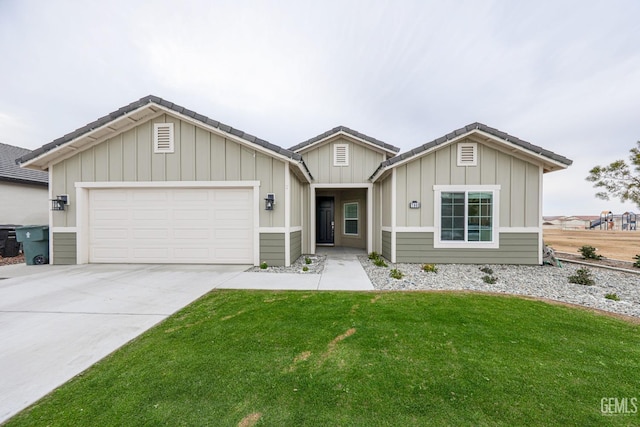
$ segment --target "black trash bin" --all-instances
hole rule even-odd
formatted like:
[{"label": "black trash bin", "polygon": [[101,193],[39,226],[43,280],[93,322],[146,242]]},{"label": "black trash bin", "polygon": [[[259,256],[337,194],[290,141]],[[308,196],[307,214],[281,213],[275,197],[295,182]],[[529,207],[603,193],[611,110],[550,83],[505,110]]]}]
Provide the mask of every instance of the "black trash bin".
[{"label": "black trash bin", "polygon": [[16,229],[17,225],[0,225],[0,256],[5,257],[14,257],[19,255],[20,245],[16,238]]},{"label": "black trash bin", "polygon": [[49,264],[49,226],[24,226],[16,229],[17,242],[22,242],[25,259],[27,265],[32,265]]}]

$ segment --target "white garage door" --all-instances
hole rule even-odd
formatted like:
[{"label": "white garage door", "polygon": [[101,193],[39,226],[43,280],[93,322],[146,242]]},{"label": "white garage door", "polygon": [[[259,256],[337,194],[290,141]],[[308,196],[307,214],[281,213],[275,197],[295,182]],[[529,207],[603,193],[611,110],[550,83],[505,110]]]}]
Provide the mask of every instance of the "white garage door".
[{"label": "white garage door", "polygon": [[253,190],[232,188],[214,189],[188,189],[133,188],[129,189],[92,189],[89,193],[89,263],[219,263],[253,264]]}]

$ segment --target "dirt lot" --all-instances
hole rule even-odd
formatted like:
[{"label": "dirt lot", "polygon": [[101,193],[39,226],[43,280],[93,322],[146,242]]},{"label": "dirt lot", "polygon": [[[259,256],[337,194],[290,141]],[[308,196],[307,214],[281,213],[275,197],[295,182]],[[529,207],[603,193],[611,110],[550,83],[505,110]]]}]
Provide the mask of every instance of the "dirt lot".
[{"label": "dirt lot", "polygon": [[640,231],[617,231],[595,230],[576,230],[544,229],[543,232],[545,244],[551,246],[554,250],[564,252],[578,254],[578,248],[584,245],[589,245],[597,248],[597,253],[608,258],[630,261],[635,261],[634,256],[640,253]]}]

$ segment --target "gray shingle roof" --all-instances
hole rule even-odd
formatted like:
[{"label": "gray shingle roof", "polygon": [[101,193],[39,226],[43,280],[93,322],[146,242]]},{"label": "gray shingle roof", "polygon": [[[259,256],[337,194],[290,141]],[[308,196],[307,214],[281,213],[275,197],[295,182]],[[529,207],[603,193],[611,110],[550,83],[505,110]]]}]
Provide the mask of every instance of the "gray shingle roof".
[{"label": "gray shingle roof", "polygon": [[31,150],[26,149],[6,144],[0,143],[0,180],[5,181],[46,186],[48,185],[48,173],[46,172],[32,170],[21,168],[16,164],[16,159],[29,153]]},{"label": "gray shingle roof", "polygon": [[150,103],[154,103],[218,129],[231,134],[247,141],[261,146],[269,150],[302,163],[302,156],[291,151],[224,124],[168,101],[152,95],[149,95],[131,103],[86,125],[35,150],[19,158],[16,163],[24,163],[79,137],[114,120]]},{"label": "gray shingle roof", "polygon": [[400,149],[392,145],[379,140],[343,126],[338,126],[317,136],[307,140],[289,148],[292,151],[296,151],[333,135],[339,132],[343,132],[390,151],[397,153]]},{"label": "gray shingle roof", "polygon": [[458,129],[448,134],[399,155],[382,162],[372,175],[372,177],[376,175],[380,169],[387,167],[417,155],[434,147],[445,143],[461,135],[471,132],[475,130],[479,130],[520,147],[529,152],[546,157],[550,159],[568,166],[572,164],[572,160],[513,136],[478,122],[476,122]]}]

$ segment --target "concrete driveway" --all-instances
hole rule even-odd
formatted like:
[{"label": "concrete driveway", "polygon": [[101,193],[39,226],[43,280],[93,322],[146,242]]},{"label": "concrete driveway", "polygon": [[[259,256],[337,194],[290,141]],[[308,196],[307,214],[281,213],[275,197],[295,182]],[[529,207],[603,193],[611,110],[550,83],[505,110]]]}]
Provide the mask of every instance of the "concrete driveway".
[{"label": "concrete driveway", "polygon": [[249,266],[119,265],[43,266],[21,266],[0,266],[0,362],[0,423],[6,420],[154,325],[211,290],[240,274]]}]

